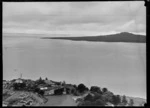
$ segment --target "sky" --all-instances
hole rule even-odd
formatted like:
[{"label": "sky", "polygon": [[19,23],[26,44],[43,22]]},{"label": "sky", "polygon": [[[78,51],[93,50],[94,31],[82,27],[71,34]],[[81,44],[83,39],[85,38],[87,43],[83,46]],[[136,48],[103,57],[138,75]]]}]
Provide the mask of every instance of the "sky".
[{"label": "sky", "polygon": [[144,5],[144,1],[127,1],[121,2],[117,1],[119,2],[3,2],[3,33],[17,33],[40,34],[59,34],[82,35],[91,35],[106,34],[110,34],[120,32],[130,32],[138,34],[145,34],[146,32],[146,8]]}]

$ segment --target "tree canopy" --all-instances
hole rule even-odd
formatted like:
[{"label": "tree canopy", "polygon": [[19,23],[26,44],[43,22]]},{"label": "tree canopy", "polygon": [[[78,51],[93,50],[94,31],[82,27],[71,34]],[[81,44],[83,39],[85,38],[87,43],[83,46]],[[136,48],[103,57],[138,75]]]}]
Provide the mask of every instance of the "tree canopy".
[{"label": "tree canopy", "polygon": [[87,90],[87,87],[83,84],[82,83],[78,85],[77,90],[81,93],[82,93]]},{"label": "tree canopy", "polygon": [[125,95],[123,95],[122,103],[125,105],[128,103]]},{"label": "tree canopy", "polygon": [[102,94],[102,92],[100,88],[100,87],[95,86],[91,86],[90,91],[92,92],[96,92]]},{"label": "tree canopy", "polygon": [[121,103],[121,100],[120,95],[113,95],[112,98],[112,103],[115,105],[117,105]]},{"label": "tree canopy", "polygon": [[102,91],[104,93],[108,91],[108,89],[107,88],[103,88]]},{"label": "tree canopy", "polygon": [[134,104],[134,100],[132,99],[130,99],[129,104],[131,106],[135,105]]}]

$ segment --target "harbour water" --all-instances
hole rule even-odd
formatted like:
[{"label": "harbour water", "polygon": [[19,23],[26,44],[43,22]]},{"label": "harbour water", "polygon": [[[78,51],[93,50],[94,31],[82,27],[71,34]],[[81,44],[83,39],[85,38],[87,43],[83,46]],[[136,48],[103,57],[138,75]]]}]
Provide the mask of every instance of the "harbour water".
[{"label": "harbour water", "polygon": [[100,88],[107,87],[111,91],[118,94],[122,95],[124,94],[128,96],[141,97],[146,99],[146,43],[124,43],[120,42],[116,43],[106,42],[95,42],[79,41],[61,40],[41,39],[37,37],[27,37],[3,36],[3,79],[9,80],[11,79],[18,78],[22,72],[23,78],[32,79],[38,79],[39,77],[46,78],[56,81],[65,81],[69,83],[77,84],[82,83],[89,87],[93,85],[99,86]]}]

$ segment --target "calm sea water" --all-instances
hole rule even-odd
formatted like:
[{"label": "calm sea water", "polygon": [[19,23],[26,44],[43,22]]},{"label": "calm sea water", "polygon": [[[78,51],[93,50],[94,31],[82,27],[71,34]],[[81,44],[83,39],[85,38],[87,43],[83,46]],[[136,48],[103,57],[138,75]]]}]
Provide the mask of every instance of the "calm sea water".
[{"label": "calm sea water", "polygon": [[17,38],[19,37],[9,37],[3,36],[3,78],[8,80],[19,77],[21,72],[24,78],[38,79],[41,75],[42,78],[48,77],[46,78],[57,81],[61,81],[65,80],[67,84],[68,83],[72,83],[76,84],[83,83],[89,87],[95,85],[102,87],[107,87],[111,91],[118,94],[123,94],[131,96],[141,97],[146,98],[146,44],[142,43],[117,43],[97,42],[75,41],[63,40],[59,40],[43,39],[32,37],[34,38],[23,37]]}]

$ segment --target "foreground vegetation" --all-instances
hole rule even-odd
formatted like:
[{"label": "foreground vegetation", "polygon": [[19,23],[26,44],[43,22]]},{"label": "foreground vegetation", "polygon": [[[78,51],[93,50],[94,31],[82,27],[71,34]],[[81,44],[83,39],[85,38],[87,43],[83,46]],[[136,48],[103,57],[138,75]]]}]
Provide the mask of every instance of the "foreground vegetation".
[{"label": "foreground vegetation", "polygon": [[[125,95],[123,96],[117,95],[113,93],[106,88],[101,88],[97,86],[92,86],[89,88],[87,87],[83,84],[82,83],[78,85],[72,84],[66,84],[65,81],[61,82],[51,81],[53,80],[48,80],[48,78],[43,79],[40,77],[39,79],[35,81],[28,79],[18,79],[20,80],[16,79],[9,81],[3,81],[3,103],[8,106],[18,105],[23,106],[21,105],[29,106],[33,106],[40,105],[46,103],[48,99],[45,98],[45,96],[50,95],[67,95],[65,94],[71,95],[74,97],[76,97],[75,101],[78,103],[78,106],[134,106],[134,100],[132,99],[127,99]],[[24,96],[25,94],[28,95],[20,98],[20,95],[23,93]],[[145,102],[144,102],[140,104],[143,106]],[[26,101],[30,99],[30,103],[29,101]],[[22,103],[24,104],[19,104]]]}]

